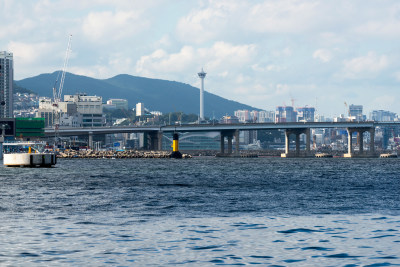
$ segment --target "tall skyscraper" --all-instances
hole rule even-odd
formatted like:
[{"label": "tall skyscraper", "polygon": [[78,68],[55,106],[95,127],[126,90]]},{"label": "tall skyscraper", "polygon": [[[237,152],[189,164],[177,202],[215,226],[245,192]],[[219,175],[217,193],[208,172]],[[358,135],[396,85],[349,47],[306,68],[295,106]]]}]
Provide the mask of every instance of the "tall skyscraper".
[{"label": "tall skyscraper", "polygon": [[297,113],[298,121],[305,122],[312,122],[314,121],[315,113],[315,108],[313,107],[301,107],[297,108]]},{"label": "tall skyscraper", "polygon": [[13,54],[5,51],[0,51],[0,118],[13,118]]},{"label": "tall skyscraper", "polygon": [[357,105],[351,104],[349,107],[349,115],[351,118],[352,119],[358,121],[362,121],[364,120],[363,111],[363,106],[361,105]]},{"label": "tall skyscraper", "polygon": [[205,73],[202,68],[201,72],[198,73],[198,75],[201,80],[200,98],[200,112],[199,116],[200,121],[204,120],[204,78],[206,77],[206,73]]},{"label": "tall skyscraper", "polygon": [[296,122],[297,120],[297,113],[292,106],[279,106],[276,108],[275,117],[275,122]]}]

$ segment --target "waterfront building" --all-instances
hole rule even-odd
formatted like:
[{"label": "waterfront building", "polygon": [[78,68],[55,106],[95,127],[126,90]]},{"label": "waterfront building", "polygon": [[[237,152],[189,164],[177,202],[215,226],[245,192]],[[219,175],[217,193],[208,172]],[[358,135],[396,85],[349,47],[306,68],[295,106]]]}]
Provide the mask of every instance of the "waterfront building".
[{"label": "waterfront building", "polygon": [[263,111],[251,110],[253,111],[245,110],[236,110],[234,113],[235,117],[237,117],[239,121],[239,122],[243,123],[252,122],[257,123],[274,122],[275,120],[275,112],[273,111],[267,111],[261,110]]},{"label": "waterfront building", "polygon": [[361,121],[367,120],[363,114],[363,106],[361,105],[357,105],[351,104],[349,107],[349,114],[350,120]]},{"label": "waterfront building", "polygon": [[150,114],[154,116],[162,116],[163,113],[160,111],[151,111]]},{"label": "waterfront building", "polygon": [[275,117],[275,122],[296,122],[297,120],[297,113],[292,106],[279,106],[276,108]]},{"label": "waterfront building", "polygon": [[137,103],[136,106],[136,116],[138,117],[143,116],[145,115],[145,111],[144,104],[142,103]]},{"label": "waterfront building", "polygon": [[[220,150],[220,132],[199,132],[197,133],[193,132],[191,133],[183,133],[179,135],[179,149],[182,150]],[[168,133],[163,135],[163,139],[162,150],[172,150],[172,134]]]},{"label": "waterfront building", "polygon": [[240,131],[239,136],[239,138],[240,144],[247,145],[256,143],[258,139],[257,136],[257,131],[255,130],[250,130],[248,131]]},{"label": "waterfront building", "polygon": [[[36,113],[35,117],[40,118],[44,118],[45,123],[45,127],[53,126],[57,123],[61,126],[81,127],[82,122],[79,118],[81,117],[75,115],[77,112],[77,107],[76,103],[66,102],[59,102],[57,108],[53,104],[53,99],[46,97],[39,97],[39,107]],[[71,116],[75,118],[67,118]],[[59,119],[56,117],[59,116]]]},{"label": "waterfront building", "polygon": [[[78,113],[82,114],[82,127],[95,127],[104,126],[105,122],[103,115],[103,110],[102,97],[98,96],[88,96],[85,94],[77,94],[73,95],[64,95],[64,101],[66,105],[69,103],[76,104],[76,108]],[[61,102],[60,105],[61,107]]]},{"label": "waterfront building", "polygon": [[340,114],[338,117],[334,117],[333,120],[333,122],[344,122],[348,121],[349,118],[346,118],[344,114]]},{"label": "waterfront building", "polygon": [[0,118],[13,118],[13,81],[14,79],[13,54],[9,52],[4,51],[0,51]]},{"label": "waterfront building", "polygon": [[231,116],[225,115],[227,116],[223,116],[220,121],[220,123],[225,124],[232,124],[239,123],[239,119],[235,116]]},{"label": "waterfront building", "polygon": [[249,122],[250,120],[250,111],[248,110],[238,110],[234,111],[234,116],[237,117],[239,122],[244,123]]},{"label": "waterfront building", "polygon": [[57,124],[60,126],[79,127],[95,127],[104,126],[105,120],[103,116],[102,97],[94,96],[88,96],[85,94],[78,94],[74,95],[65,95],[64,100],[55,105],[52,99],[47,97],[43,97],[39,98],[39,108],[36,114],[36,117],[45,118],[45,123],[46,127],[53,126]]},{"label": "waterfront building", "polygon": [[114,105],[116,109],[123,109],[128,110],[128,100],[124,99],[110,99],[108,100],[107,101],[107,105]]},{"label": "waterfront building", "polygon": [[314,121],[315,113],[315,108],[313,107],[299,107],[301,108],[297,108],[297,117],[299,122],[312,122]]},{"label": "waterfront building", "polygon": [[259,111],[258,114],[258,118],[257,122],[261,123],[274,122],[275,120],[275,112],[273,111]]},{"label": "waterfront building", "polygon": [[373,110],[370,114],[370,120],[377,121],[393,121],[397,118],[396,113],[388,111],[382,110]]}]

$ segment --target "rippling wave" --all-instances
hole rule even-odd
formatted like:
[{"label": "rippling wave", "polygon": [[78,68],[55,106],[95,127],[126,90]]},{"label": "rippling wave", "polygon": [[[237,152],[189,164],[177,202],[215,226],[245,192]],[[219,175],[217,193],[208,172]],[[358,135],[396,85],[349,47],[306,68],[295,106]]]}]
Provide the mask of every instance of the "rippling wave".
[{"label": "rippling wave", "polygon": [[397,161],[390,159],[284,159],[268,158],[236,159],[197,158],[189,160],[144,159],[116,160],[60,160],[56,168],[46,169],[2,168],[0,195],[0,237],[0,265],[122,265],[245,265],[254,264],[287,266],[394,266],[400,264],[400,191]]}]

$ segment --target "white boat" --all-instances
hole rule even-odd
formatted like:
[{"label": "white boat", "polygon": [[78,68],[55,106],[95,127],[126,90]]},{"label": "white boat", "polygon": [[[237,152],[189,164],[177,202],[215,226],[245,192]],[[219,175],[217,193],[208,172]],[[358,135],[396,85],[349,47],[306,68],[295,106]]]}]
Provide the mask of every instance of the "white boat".
[{"label": "white boat", "polygon": [[45,150],[45,143],[31,142],[14,142],[12,143],[3,143],[3,165],[9,167],[51,167],[55,165],[57,161],[55,153]]}]

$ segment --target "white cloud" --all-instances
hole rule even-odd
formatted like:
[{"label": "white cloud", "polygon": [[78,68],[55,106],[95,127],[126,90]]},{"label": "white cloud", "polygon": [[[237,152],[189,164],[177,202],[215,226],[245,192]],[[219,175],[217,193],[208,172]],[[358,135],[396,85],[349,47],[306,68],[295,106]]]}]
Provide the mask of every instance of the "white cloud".
[{"label": "white cloud", "polygon": [[161,49],[155,51],[149,55],[143,56],[136,62],[136,69],[137,73],[152,76],[157,74],[176,73],[186,72],[189,69],[198,68],[203,65],[208,71],[211,71],[217,73],[223,73],[227,70],[231,69],[235,67],[240,68],[245,64],[249,63],[256,55],[256,49],[255,45],[234,45],[222,42],[216,42],[212,47],[202,48],[195,48],[191,46],[185,46],[177,53],[168,54],[167,52]]},{"label": "white cloud", "polygon": [[272,64],[266,65],[268,66],[263,67],[258,64],[255,64],[250,67],[255,71],[262,72],[279,72],[286,69],[286,67],[276,65]]},{"label": "white cloud", "polygon": [[396,105],[398,103],[397,98],[395,95],[390,95],[384,94],[386,95],[381,95],[376,97],[373,101],[373,105],[377,107],[377,109],[381,109],[388,110],[386,109],[390,106]]},{"label": "white cloud", "polygon": [[288,47],[286,47],[282,49],[274,50],[272,51],[272,55],[275,57],[288,57],[292,55],[293,53],[292,54],[292,49]]},{"label": "white cloud", "polygon": [[43,61],[39,59],[46,58],[50,54],[54,47],[54,44],[50,43],[33,43],[35,44],[30,43],[14,42],[13,41],[8,44],[7,50],[13,52],[14,59],[20,64],[33,64],[31,63],[39,64]]},{"label": "white cloud", "polygon": [[389,2],[384,5],[375,5],[370,8],[366,9],[367,13],[367,17],[360,23],[355,24],[351,31],[355,33],[363,36],[369,38],[375,38],[396,39],[400,37],[400,5],[397,1]]},{"label": "white cloud", "polygon": [[378,56],[375,52],[371,51],[365,56],[362,56],[347,60],[344,61],[344,76],[348,78],[352,78],[365,77],[365,75],[374,75],[388,67],[389,61],[387,56],[385,55]]},{"label": "white cloud", "polygon": [[225,32],[228,27],[232,27],[232,19],[238,19],[238,11],[242,10],[238,7],[241,6],[239,1],[211,1],[206,5],[193,10],[187,15],[182,17],[177,24],[176,30],[178,38],[182,41],[188,43],[194,43],[198,44],[206,42],[206,41],[219,39],[221,35]]},{"label": "white cloud", "polygon": [[290,92],[289,90],[289,86],[286,84],[277,84],[275,90],[275,94],[278,95],[286,95]]},{"label": "white cloud", "polygon": [[246,26],[257,32],[288,33],[298,33],[303,32],[315,27],[318,23],[315,23],[316,19],[320,14],[318,1],[280,0],[282,1],[263,1],[262,3],[251,6],[249,12],[246,17]]},{"label": "white cloud", "polygon": [[82,29],[84,34],[94,41],[107,42],[113,40],[113,41],[124,38],[128,38],[132,34],[142,31],[148,28],[149,22],[145,18],[141,17],[139,12],[129,11],[119,11],[115,12],[107,11],[102,12],[93,12],[89,13],[83,21]]},{"label": "white cloud", "polygon": [[332,54],[329,50],[323,49],[317,49],[313,54],[313,58],[318,59],[323,62],[326,63],[332,60]]}]

